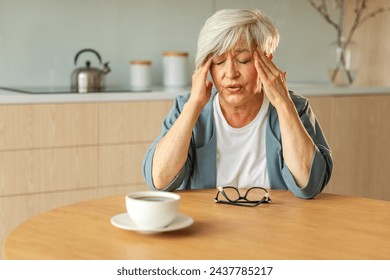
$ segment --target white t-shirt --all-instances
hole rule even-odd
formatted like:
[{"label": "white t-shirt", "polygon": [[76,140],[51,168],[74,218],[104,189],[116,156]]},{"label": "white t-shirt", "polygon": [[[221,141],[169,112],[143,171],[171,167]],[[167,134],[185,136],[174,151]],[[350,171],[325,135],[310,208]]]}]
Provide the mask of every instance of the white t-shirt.
[{"label": "white t-shirt", "polygon": [[266,154],[265,133],[268,114],[269,101],[264,93],[262,105],[256,117],[247,125],[241,128],[234,128],[229,125],[223,115],[219,101],[219,93],[214,98],[213,104],[214,108],[214,115],[217,137],[217,186],[251,187],[254,186],[270,188],[266,159]]}]

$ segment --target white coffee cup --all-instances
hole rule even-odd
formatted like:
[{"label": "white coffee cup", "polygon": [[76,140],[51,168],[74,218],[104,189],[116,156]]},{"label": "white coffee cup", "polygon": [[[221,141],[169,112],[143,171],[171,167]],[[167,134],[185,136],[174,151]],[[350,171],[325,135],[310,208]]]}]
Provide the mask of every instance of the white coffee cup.
[{"label": "white coffee cup", "polygon": [[172,222],[178,213],[179,207],[180,196],[177,194],[169,192],[155,191],[143,191],[141,192],[135,192],[126,195],[126,206],[127,212],[130,218],[135,224],[135,225],[141,229],[149,230],[161,228],[165,227]]}]

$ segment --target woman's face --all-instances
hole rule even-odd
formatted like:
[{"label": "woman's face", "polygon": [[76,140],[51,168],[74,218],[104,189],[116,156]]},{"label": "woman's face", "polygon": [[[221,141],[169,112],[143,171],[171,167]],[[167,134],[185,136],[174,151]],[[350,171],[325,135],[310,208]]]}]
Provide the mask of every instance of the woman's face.
[{"label": "woman's face", "polygon": [[210,72],[216,87],[220,95],[221,105],[229,105],[235,107],[251,104],[248,102],[252,102],[254,97],[258,97],[261,92],[261,84],[259,80],[257,71],[254,64],[253,51],[244,46],[237,45],[222,55],[214,58],[211,65]]}]

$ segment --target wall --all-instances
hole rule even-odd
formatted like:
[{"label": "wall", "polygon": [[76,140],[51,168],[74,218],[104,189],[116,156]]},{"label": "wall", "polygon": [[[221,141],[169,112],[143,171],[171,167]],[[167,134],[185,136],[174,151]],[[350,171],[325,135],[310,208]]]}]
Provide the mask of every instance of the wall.
[{"label": "wall", "polygon": [[[153,63],[153,80],[156,85],[161,84],[162,77],[161,68],[162,53],[167,50],[189,51],[190,55],[189,61],[192,67],[196,49],[197,36],[205,20],[217,10],[224,8],[260,8],[274,20],[281,33],[281,42],[275,57],[276,64],[289,73],[289,82],[327,82],[327,74],[326,70],[328,45],[333,40],[334,32],[305,0],[156,0],[81,0],[0,0],[0,86],[67,86],[70,82],[70,74],[75,67],[73,63],[74,56],[80,49],[88,47],[96,49],[101,55],[104,61],[110,61],[112,71],[107,78],[107,84],[124,86],[128,86],[128,62],[132,59],[150,59]],[[95,58],[86,54],[80,57],[80,64],[89,58],[94,65]]]}]

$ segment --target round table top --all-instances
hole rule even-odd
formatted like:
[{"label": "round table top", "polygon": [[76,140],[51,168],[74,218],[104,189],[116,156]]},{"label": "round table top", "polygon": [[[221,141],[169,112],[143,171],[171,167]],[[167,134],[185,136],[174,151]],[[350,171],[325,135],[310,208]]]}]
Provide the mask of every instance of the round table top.
[{"label": "round table top", "polygon": [[102,198],[73,204],[43,213],[25,222],[10,233],[4,244],[4,257],[10,259],[194,259],[390,259],[390,202],[363,198],[326,194],[321,194],[317,198],[308,200],[296,198],[292,193],[285,191],[269,190],[273,203],[252,207],[240,207],[214,203],[216,189],[208,190],[176,191],[181,197],[180,212],[193,218],[194,224],[180,230],[155,234],[147,234],[119,229],[113,226],[110,221],[113,216],[125,212],[125,195]]}]

